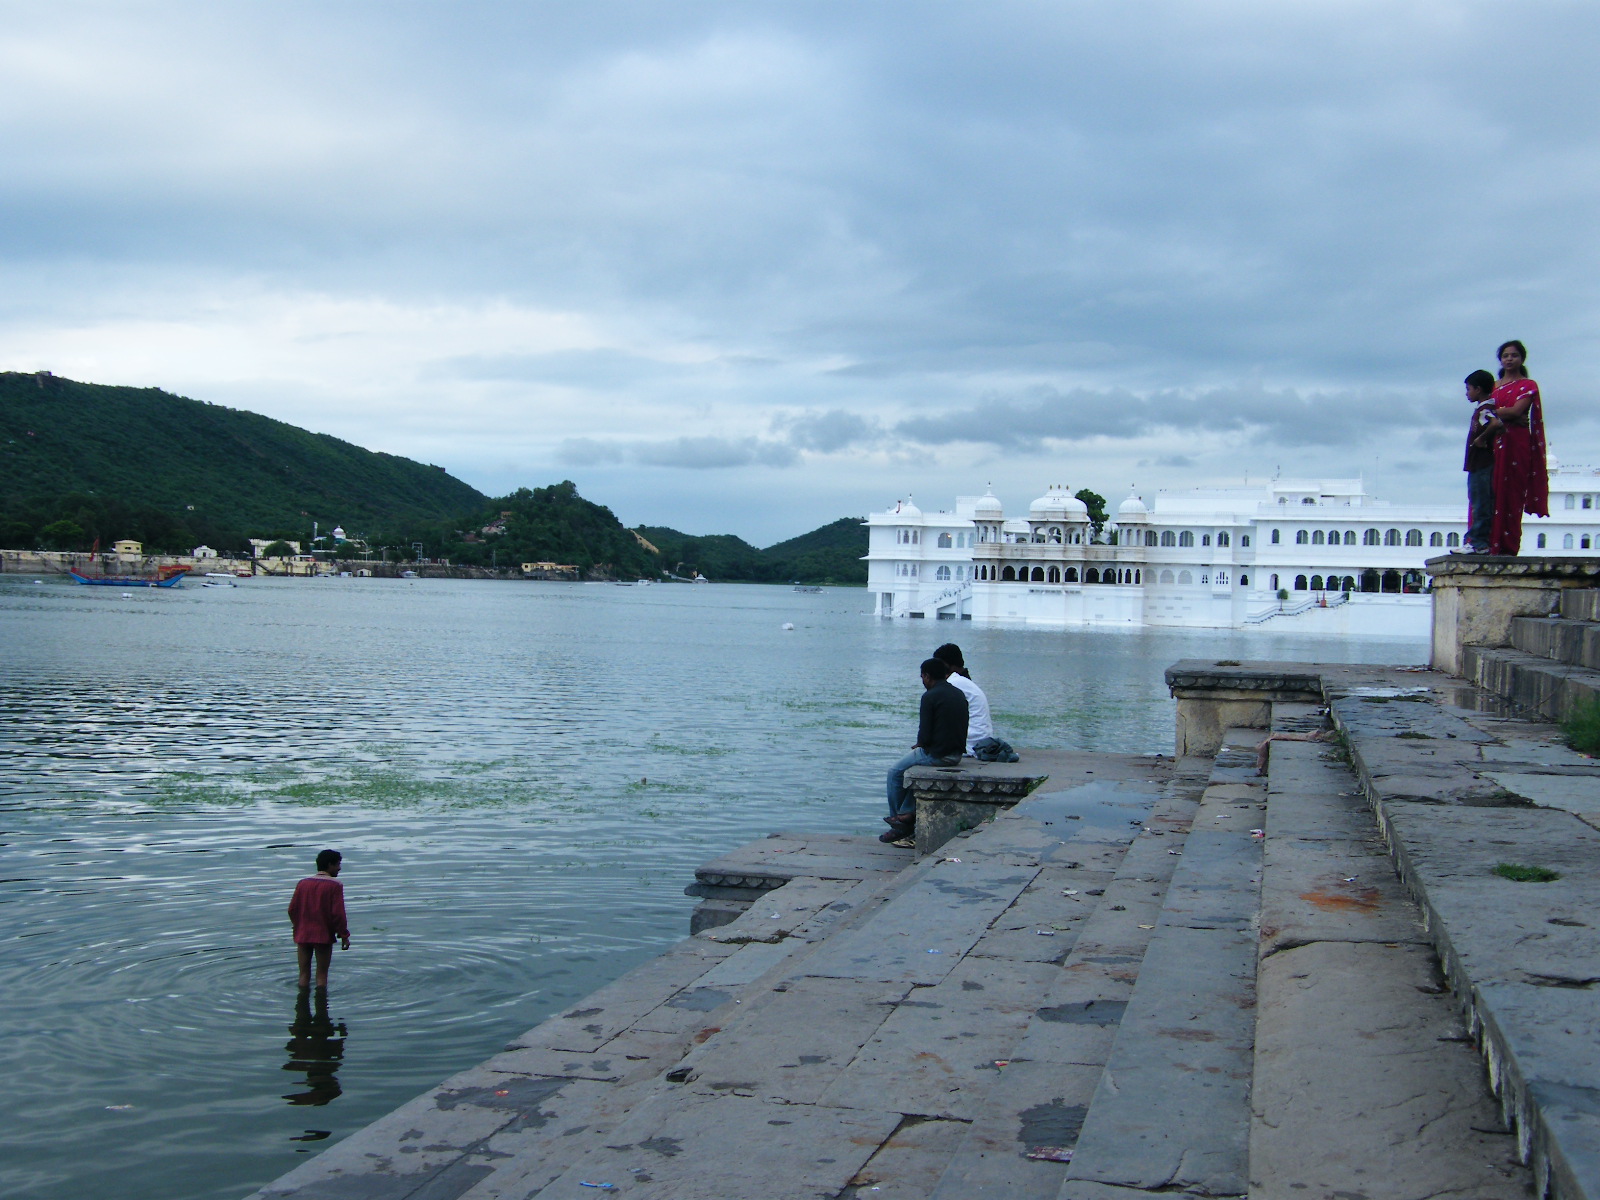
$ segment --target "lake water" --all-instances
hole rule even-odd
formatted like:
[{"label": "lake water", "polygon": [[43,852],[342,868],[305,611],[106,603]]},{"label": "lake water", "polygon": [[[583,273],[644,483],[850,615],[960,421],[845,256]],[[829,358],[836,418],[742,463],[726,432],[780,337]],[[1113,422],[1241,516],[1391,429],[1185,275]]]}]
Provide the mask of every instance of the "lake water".
[{"label": "lake water", "polygon": [[[68,1196],[177,1200],[238,1197],[396,1106],[685,935],[693,901],[681,894],[698,862],[782,827],[879,833],[883,769],[914,741],[918,662],[941,640],[957,639],[990,697],[1000,735],[1019,745],[1171,752],[1172,712],[1161,671],[1183,656],[1419,663],[1427,646],[1411,640],[1340,641],[1278,633],[989,630],[967,624],[872,620],[867,592],[727,585],[638,587],[449,581],[246,581],[237,587],[131,592],[0,576],[0,939],[0,1069],[10,1081],[0,1131],[0,1193],[16,1200]],[[354,946],[336,954],[327,1008],[298,1010],[286,902],[320,847],[341,849]]]}]

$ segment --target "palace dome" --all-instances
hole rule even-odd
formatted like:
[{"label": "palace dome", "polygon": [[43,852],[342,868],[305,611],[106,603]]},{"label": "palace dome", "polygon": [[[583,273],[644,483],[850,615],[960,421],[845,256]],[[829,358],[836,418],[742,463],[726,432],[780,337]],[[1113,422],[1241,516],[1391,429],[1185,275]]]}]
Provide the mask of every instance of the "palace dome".
[{"label": "palace dome", "polygon": [[1086,520],[1088,513],[1086,504],[1069,493],[1064,488],[1052,487],[1042,496],[1034,500],[1030,506],[1030,517],[1035,520]]},{"label": "palace dome", "polygon": [[1118,509],[1118,521],[1149,519],[1149,510],[1140,497],[1136,493],[1132,493],[1121,503]]},{"label": "palace dome", "polygon": [[922,515],[920,509],[915,506],[910,497],[905,500],[897,503],[895,514],[903,518],[918,518]]},{"label": "palace dome", "polygon": [[1003,518],[1003,507],[999,499],[992,494],[992,487],[985,495],[978,500],[973,510],[975,519],[996,520]]}]

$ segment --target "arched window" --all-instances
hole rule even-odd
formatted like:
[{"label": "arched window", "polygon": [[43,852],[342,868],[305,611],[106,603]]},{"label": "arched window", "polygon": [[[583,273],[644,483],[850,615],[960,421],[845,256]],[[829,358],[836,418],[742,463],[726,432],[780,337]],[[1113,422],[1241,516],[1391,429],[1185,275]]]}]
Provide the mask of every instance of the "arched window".
[{"label": "arched window", "polygon": [[1200,577],[1200,583],[1203,585],[1210,584],[1210,579],[1209,574],[1203,572]]},{"label": "arched window", "polygon": [[1059,545],[1062,541],[1062,528],[1053,526],[1048,529],[1048,541]]},{"label": "arched window", "polygon": [[1172,570],[1161,570],[1159,577],[1159,582],[1164,585],[1170,585],[1174,583],[1174,576]]},{"label": "arched window", "polygon": [[1364,532],[1363,539],[1363,544],[1369,546],[1376,546],[1381,544],[1381,537],[1378,529],[1369,528]]},{"label": "arched window", "polygon": [[1296,545],[1302,545],[1308,544],[1309,540],[1308,531],[1301,529],[1296,532]]},{"label": "arched window", "polygon": [[1211,546],[1211,534],[1203,534],[1201,540],[1202,546]]},{"label": "arched window", "polygon": [[1390,528],[1384,535],[1384,544],[1387,546],[1398,546],[1402,544],[1401,534],[1399,530]]},{"label": "arched window", "polygon": [[1299,575],[1295,577],[1294,590],[1299,591],[1303,591],[1307,590],[1307,577],[1304,575]]},{"label": "arched window", "polygon": [[1287,497],[1279,497],[1278,501],[1277,501],[1279,505],[1287,505]]},{"label": "arched window", "polygon": [[1099,571],[1095,568],[1091,567],[1086,570],[1084,578],[1084,583],[1099,583]]},{"label": "arched window", "polygon": [[1344,540],[1343,544],[1353,546],[1357,544],[1357,538],[1356,531],[1349,530],[1344,532]]},{"label": "arched window", "polygon": [[1110,584],[1114,585],[1118,582],[1117,573],[1113,570],[1108,568],[1103,572],[1101,580],[1102,584]]},{"label": "arched window", "polygon": [[951,579],[951,571],[949,565],[942,565],[937,568],[935,579],[939,581],[947,581]]},{"label": "arched window", "polygon": [[1402,581],[1400,572],[1393,569],[1383,572],[1382,581],[1382,591],[1386,593],[1400,593],[1402,589]]},{"label": "arched window", "polygon": [[1230,545],[1230,536],[1226,531],[1217,533],[1217,545],[1220,547],[1226,547]]},{"label": "arched window", "polygon": [[1161,533],[1160,538],[1160,542],[1163,547],[1172,547],[1177,544],[1174,532],[1170,530],[1166,530]]},{"label": "arched window", "polygon": [[1445,544],[1448,547],[1457,547],[1460,543],[1460,535],[1454,532],[1452,532],[1446,535]]},{"label": "arched window", "polygon": [[1543,533],[1537,534],[1537,548],[1542,549],[1547,548],[1547,535]]},{"label": "arched window", "polygon": [[1134,577],[1133,582],[1137,585],[1142,585],[1142,570],[1137,568],[1134,572]]},{"label": "arched window", "polygon": [[1316,505],[1316,499],[1312,497],[1303,497],[1301,501],[1302,505]]},{"label": "arched window", "polygon": [[1362,573],[1360,585],[1360,591],[1367,593],[1374,593],[1380,591],[1380,575],[1376,569],[1369,568]]},{"label": "arched window", "polygon": [[1324,590],[1323,585],[1323,577],[1319,575],[1313,575],[1310,580],[1309,586],[1309,590],[1316,591]]},{"label": "arched window", "polygon": [[1272,574],[1271,579],[1270,586],[1273,591],[1277,591],[1280,587],[1279,578],[1278,574]]},{"label": "arched window", "polygon": [[1354,577],[1348,576],[1344,576],[1342,583],[1342,590],[1348,593],[1355,591],[1356,583]]},{"label": "arched window", "polygon": [[1573,536],[1571,533],[1564,535],[1563,542],[1563,549],[1572,549],[1574,546],[1574,541]]},{"label": "arched window", "polygon": [[1001,579],[1003,581],[1013,581],[1017,578],[1013,567],[1008,565],[1003,568]]},{"label": "arched window", "polygon": [[1044,572],[1042,567],[1036,567],[1032,569],[1031,582],[1044,582]]},{"label": "arched window", "polygon": [[1226,572],[1218,572],[1215,581],[1218,585],[1227,585],[1229,581],[1228,576]]},{"label": "arched window", "polygon": [[1312,535],[1311,544],[1317,545],[1321,545],[1325,543],[1325,536],[1323,530],[1315,530]]},{"label": "arched window", "polygon": [[1079,581],[1077,568],[1068,566],[1065,571],[1065,582],[1071,583],[1075,583]]},{"label": "arched window", "polygon": [[1591,536],[1586,534],[1580,538],[1580,548],[1585,549],[1591,549]]},{"label": "arched window", "polygon": [[1248,548],[1251,544],[1251,536],[1248,534],[1241,534],[1241,548]]},{"label": "arched window", "polygon": [[938,535],[937,542],[938,548],[952,548],[953,544],[953,539],[951,534],[947,532],[943,532]]},{"label": "arched window", "polygon": [[1445,544],[1443,536],[1440,532],[1436,531],[1429,536],[1429,543],[1430,547],[1441,547]]},{"label": "arched window", "polygon": [[1180,533],[1178,543],[1180,547],[1192,547],[1194,544],[1194,536],[1192,531],[1185,530]]},{"label": "arched window", "polygon": [[1424,544],[1424,540],[1422,531],[1418,529],[1411,529],[1406,532],[1405,539],[1405,545],[1412,547],[1419,547]]},{"label": "arched window", "polygon": [[1565,495],[1564,507],[1568,509],[1573,509],[1575,506],[1576,497],[1572,494]]},{"label": "arched window", "polygon": [[1047,582],[1054,584],[1061,582],[1059,567],[1053,566],[1048,569],[1047,576]]},{"label": "arched window", "polygon": [[1157,533],[1153,530],[1147,530],[1145,536],[1145,545],[1148,547],[1153,547],[1157,545]]},{"label": "arched window", "polygon": [[1241,587],[1249,587],[1249,579],[1248,575],[1241,574],[1239,582]]},{"label": "arched window", "polygon": [[1276,545],[1280,544],[1280,529],[1274,528],[1271,532],[1271,536],[1270,540],[1271,544]]},{"label": "arched window", "polygon": [[908,574],[912,577],[918,577],[918,565],[914,563],[909,565]]},{"label": "arched window", "polygon": [[1190,585],[1193,581],[1192,573],[1187,570],[1183,570],[1179,572],[1177,583],[1181,586]]}]

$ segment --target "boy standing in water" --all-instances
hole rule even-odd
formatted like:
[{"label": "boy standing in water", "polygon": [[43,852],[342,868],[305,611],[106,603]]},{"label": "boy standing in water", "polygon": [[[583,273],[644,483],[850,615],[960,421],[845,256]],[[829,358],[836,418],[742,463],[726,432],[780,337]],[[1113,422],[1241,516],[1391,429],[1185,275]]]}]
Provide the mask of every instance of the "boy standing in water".
[{"label": "boy standing in water", "polygon": [[1468,527],[1461,553],[1487,554],[1490,547],[1490,534],[1495,505],[1493,486],[1494,466],[1494,438],[1504,426],[1494,415],[1491,397],[1496,380],[1488,371],[1476,370],[1465,379],[1466,397],[1474,409],[1469,427],[1464,465],[1467,476],[1469,506]]},{"label": "boy standing in water", "polygon": [[297,948],[300,989],[308,988],[311,982],[310,973],[313,954],[317,965],[316,985],[320,990],[327,987],[334,938],[339,937],[342,949],[348,950],[350,942],[342,885],[337,879],[342,863],[342,855],[335,850],[324,849],[316,857],[317,875],[299,880],[287,911],[294,930],[293,936]]}]

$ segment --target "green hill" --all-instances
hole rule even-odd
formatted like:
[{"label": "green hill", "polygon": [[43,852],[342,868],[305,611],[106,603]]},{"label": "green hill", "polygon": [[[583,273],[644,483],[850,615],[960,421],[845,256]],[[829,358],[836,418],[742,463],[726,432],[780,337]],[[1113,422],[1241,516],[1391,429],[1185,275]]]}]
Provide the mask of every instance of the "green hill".
[{"label": "green hill", "polygon": [[733,535],[689,535],[666,527],[640,526],[635,531],[660,549],[664,568],[680,575],[697,571],[713,580],[861,584],[866,582],[866,564],[859,559],[867,552],[868,535],[859,518],[842,518],[815,530],[761,550]]},{"label": "green hill", "polygon": [[413,536],[424,544],[425,557],[447,556],[452,563],[514,569],[522,562],[543,561],[577,565],[586,572],[594,568],[619,578],[656,577],[662,564],[606,507],[580,497],[573,482],[565,481],[548,487],[518,490],[507,497],[487,501],[469,516],[418,528]]},{"label": "green hill", "polygon": [[341,523],[354,534],[393,530],[480,509],[488,498],[438,467],[364,449],[328,435],[312,433],[263,416],[148,389],[82,383],[55,376],[0,372],[0,540],[9,546],[36,540],[72,548],[71,525],[85,538],[138,537],[154,549],[185,550],[202,541],[233,550],[247,534],[308,537],[313,519],[325,530]]}]

